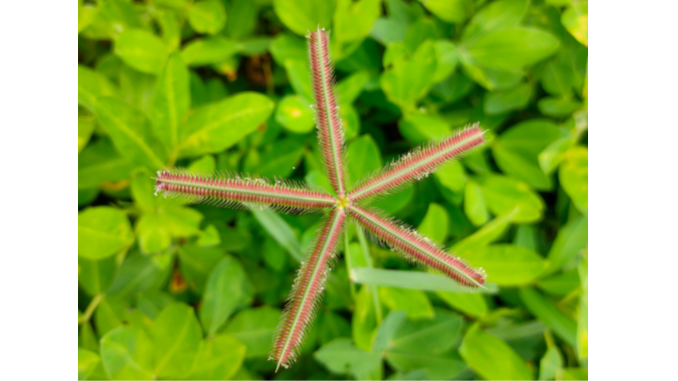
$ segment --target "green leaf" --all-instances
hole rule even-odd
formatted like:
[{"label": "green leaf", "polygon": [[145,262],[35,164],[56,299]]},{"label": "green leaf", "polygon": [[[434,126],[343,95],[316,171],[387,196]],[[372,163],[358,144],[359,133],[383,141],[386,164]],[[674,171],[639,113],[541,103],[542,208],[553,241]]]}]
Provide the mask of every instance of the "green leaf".
[{"label": "green leaf", "polygon": [[85,290],[89,295],[93,296],[104,292],[112,282],[117,270],[116,260],[115,256],[109,256],[109,257],[98,259],[91,259],[80,257],[78,259],[78,282]]},{"label": "green leaf", "polygon": [[577,315],[576,349],[579,359],[582,360],[588,358],[588,254],[582,258],[578,266],[578,271],[581,282],[582,292],[580,298],[580,303]]},{"label": "green leaf", "polygon": [[142,72],[152,74],[156,74],[160,73],[167,58],[168,50],[164,42],[149,31],[138,29],[131,29],[123,32],[115,42],[114,53],[122,59],[127,64],[131,67]]},{"label": "green leaf", "polygon": [[580,2],[574,2],[562,13],[561,20],[562,24],[568,31],[573,36],[583,45],[588,46],[588,1],[584,1]]},{"label": "green leaf", "polygon": [[89,141],[93,131],[95,127],[96,122],[95,118],[91,115],[78,115],[78,153],[80,153],[85,147]]},{"label": "green leaf", "polygon": [[126,159],[118,154],[107,139],[99,139],[86,147],[78,156],[78,189],[87,189],[98,186],[107,182],[117,182],[128,178],[130,173],[135,166]]},{"label": "green leaf", "polygon": [[530,287],[523,287],[519,291],[520,298],[530,312],[548,327],[552,329],[554,333],[560,337],[572,347],[576,347],[576,339],[577,325],[573,320],[563,313],[553,304],[545,298],[537,291]]},{"label": "green leaf", "polygon": [[222,2],[218,0],[201,0],[191,5],[191,6],[188,12],[188,19],[192,28],[199,33],[214,35],[225,27],[227,18],[226,11]]},{"label": "green leaf", "polygon": [[445,191],[448,190],[454,193],[462,192],[466,186],[468,179],[463,166],[459,161],[452,161],[437,169],[434,173],[434,177],[437,181],[435,182],[439,185],[439,189],[443,192],[443,196],[445,196]]},{"label": "green leaf", "polygon": [[476,183],[470,180],[466,185],[464,192],[464,212],[471,222],[476,226],[483,226],[489,219],[489,213],[483,195],[481,187]]},{"label": "green leaf", "polygon": [[252,132],[268,118],[274,107],[274,103],[264,95],[252,92],[243,92],[219,102],[204,106],[196,110],[188,119],[184,127],[185,133],[180,137],[183,156],[195,156],[207,153],[219,152],[233,145]]},{"label": "green leaf", "polygon": [[513,217],[513,222],[522,223],[527,223],[536,221],[541,219],[543,210],[545,206],[543,201],[539,195],[530,189],[528,185],[518,180],[503,176],[493,175],[487,175],[476,178],[484,194],[483,195],[488,207],[494,214],[499,215],[511,212],[517,207],[519,210]]},{"label": "green leaf", "polygon": [[528,104],[533,92],[531,84],[524,83],[512,89],[501,91],[487,93],[484,99],[483,107],[484,112],[489,115],[493,115],[505,113],[511,111],[525,108]]},{"label": "green leaf", "polygon": [[101,353],[102,359],[106,372],[111,379],[128,379],[149,380],[153,379],[153,375],[151,371],[154,351],[153,344],[151,340],[145,332],[139,328],[130,326],[124,326],[109,332],[101,339]]},{"label": "green leaf", "polygon": [[125,300],[118,296],[108,295],[99,304],[94,315],[94,320],[97,332],[102,337],[107,333],[121,326],[129,320],[129,304]]},{"label": "green leaf", "polygon": [[361,0],[357,1],[347,0],[338,0],[333,18],[332,35],[339,44],[352,41],[361,40],[368,35],[375,21],[381,13],[381,0]]},{"label": "green leaf", "polygon": [[99,356],[95,353],[86,349],[78,348],[78,380],[84,380],[88,378],[99,364],[100,360]]},{"label": "green leaf", "polygon": [[580,278],[576,269],[572,269],[560,274],[538,280],[536,284],[539,288],[552,295],[560,295],[564,296],[576,290],[580,285]]},{"label": "green leaf", "polygon": [[352,373],[358,380],[371,379],[379,379],[382,372],[381,365],[381,356],[377,353],[364,351],[354,346],[350,339],[340,338],[332,341],[322,346],[314,355],[315,359],[326,367],[330,372],[338,374]]},{"label": "green leaf", "polygon": [[436,293],[446,304],[471,316],[476,317],[480,317],[488,312],[488,307],[484,297],[480,294],[468,293],[465,294],[461,293],[444,292],[440,291]]},{"label": "green leaf", "polygon": [[158,80],[157,87],[151,104],[150,113],[154,133],[168,150],[171,154],[177,146],[179,133],[182,125],[190,107],[190,79],[189,72],[186,66],[183,62],[179,54],[173,53],[169,58]]},{"label": "green leaf", "polygon": [[576,143],[575,137],[565,137],[555,141],[545,148],[538,156],[539,164],[543,171],[548,175],[554,172],[565,157],[566,151]]},{"label": "green leaf", "polygon": [[502,0],[489,3],[476,13],[466,27],[462,36],[462,40],[467,43],[495,30],[510,28],[518,25],[527,11],[529,0]]},{"label": "green leaf", "polygon": [[584,368],[565,368],[561,369],[557,372],[556,379],[559,380],[588,380],[588,369]]},{"label": "green leaf", "polygon": [[525,75],[524,71],[520,69],[512,70],[501,70],[477,65],[467,57],[462,55],[461,58],[462,66],[465,75],[471,78],[476,82],[488,90],[493,91],[504,90],[509,89],[518,85]]},{"label": "green leaf", "polygon": [[543,88],[549,93],[553,95],[564,95],[568,94],[572,91],[574,83],[574,74],[570,66],[557,62],[552,62],[545,68],[541,81]]},{"label": "green leaf", "polygon": [[157,170],[165,167],[165,155],[158,140],[153,136],[150,123],[143,113],[126,103],[115,98],[105,97],[97,99],[95,106],[97,116],[111,137],[117,150],[135,163],[143,165],[152,170]]},{"label": "green leaf", "polygon": [[426,291],[444,291],[460,293],[471,293],[475,292],[486,293],[493,293],[497,290],[496,285],[490,284],[485,284],[485,288],[476,291],[459,285],[448,277],[419,271],[412,271],[390,270],[362,267],[358,267],[351,270],[350,275],[351,282],[369,285],[394,287],[406,289],[412,289]]},{"label": "green leaf", "polygon": [[283,178],[289,176],[294,170],[301,160],[304,152],[304,144],[295,139],[291,138],[287,138],[273,143],[261,156],[261,163],[255,167],[251,167],[245,164],[245,169],[253,173],[255,172],[262,176],[273,178]]},{"label": "green leaf", "polygon": [[424,292],[419,290],[408,289],[387,287],[380,287],[379,292],[381,300],[391,310],[402,310],[406,312],[408,318],[412,319],[429,318],[434,316],[433,308],[428,298]]},{"label": "green leaf", "polygon": [[583,249],[587,247],[588,243],[588,219],[585,215],[572,220],[559,230],[558,234],[548,254],[549,266],[547,273],[550,274],[561,268],[568,263]]},{"label": "green leaf", "polygon": [[383,73],[380,78],[381,87],[389,100],[403,109],[412,109],[417,101],[423,97],[428,91],[433,83],[433,79],[436,69],[436,52],[435,47],[432,41],[427,41],[420,45],[410,60],[405,61],[398,64]]},{"label": "green leaf", "polygon": [[307,133],[313,130],[315,126],[314,114],[307,103],[298,95],[287,95],[279,102],[275,115],[276,121],[289,131],[296,133]]},{"label": "green leaf", "polygon": [[469,54],[475,62],[486,67],[507,70],[518,69],[537,62],[553,54],[559,46],[559,41],[550,34],[539,29],[523,27],[512,27],[491,32],[466,45]]},{"label": "green leaf", "polygon": [[577,209],[587,216],[588,212],[588,148],[579,146],[581,147],[575,147],[567,151],[559,171],[559,178],[562,186],[565,191],[572,200]]},{"label": "green leaf", "polygon": [[323,1],[303,0],[273,0],[273,7],[277,16],[278,16],[285,26],[298,35],[305,36],[308,32],[321,28],[329,29],[336,4],[334,0]]},{"label": "green leaf", "polygon": [[152,257],[150,256],[135,254],[125,258],[120,267],[110,287],[107,292],[111,295],[133,295],[148,290],[160,288],[169,276],[172,269],[172,264],[170,260],[174,257],[170,254],[164,254]]},{"label": "green leaf", "polygon": [[235,315],[233,319],[228,324],[224,332],[235,338],[247,347],[246,358],[258,357],[262,357],[269,354],[273,335],[280,319],[281,311],[268,306],[264,306],[244,310]]},{"label": "green leaf", "polygon": [[487,272],[488,280],[503,286],[512,286],[530,283],[543,272],[547,265],[541,257],[533,251],[519,246],[508,244],[496,244],[477,249],[470,251],[464,252],[463,258],[476,267],[481,267]]},{"label": "green leaf", "polygon": [[100,206],[98,207],[88,208],[78,214],[78,252],[79,256],[88,259],[95,260],[105,258],[119,252],[133,243],[133,237],[130,224],[128,219],[124,212],[111,207]]},{"label": "green leaf", "polygon": [[355,184],[366,176],[382,166],[381,155],[378,147],[374,141],[371,135],[363,135],[350,143],[347,148],[347,157],[352,158],[346,163],[348,178],[348,184]]},{"label": "green leaf", "polygon": [[214,225],[208,225],[201,233],[199,238],[197,244],[201,246],[215,246],[221,244],[221,239],[219,233],[217,229]]},{"label": "green leaf", "polygon": [[447,102],[453,103],[467,96],[474,88],[474,82],[471,80],[461,72],[456,72],[442,81],[443,82],[436,83],[432,88],[432,93],[440,97]]},{"label": "green leaf", "polygon": [[481,376],[486,379],[517,380],[532,380],[532,373],[520,356],[502,340],[481,330],[477,324],[472,326],[466,334],[459,350],[461,355],[469,366]]},{"label": "green leaf", "polygon": [[231,336],[221,335],[209,340],[204,340],[201,342],[200,349],[192,368],[191,372],[185,376],[185,379],[202,380],[226,380],[233,379],[233,377],[241,366],[245,357],[246,350],[246,346]]},{"label": "green leaf", "polygon": [[182,377],[189,372],[198,353],[202,335],[201,329],[192,308],[182,303],[173,303],[166,307],[158,316],[152,326],[151,333],[154,345],[153,353],[156,359],[153,374],[160,378],[178,379]]},{"label": "green leaf", "polygon": [[111,0],[99,4],[94,11],[91,23],[82,32],[85,37],[92,39],[99,39],[103,40],[110,39],[115,39],[119,37],[121,33],[132,28],[143,28],[144,24],[132,3],[121,0]]},{"label": "green leaf", "polygon": [[310,102],[314,99],[312,86],[311,77],[307,61],[293,60],[287,60],[284,64],[290,83],[294,90],[299,95],[310,105]]},{"label": "green leaf", "polygon": [[354,73],[340,81],[336,87],[336,93],[340,95],[339,102],[343,105],[349,105],[353,103],[363,90],[365,85],[369,79],[369,73],[363,70]]},{"label": "green leaf", "polygon": [[445,208],[440,205],[435,203],[430,203],[428,209],[428,210],[423,220],[418,227],[419,234],[420,233],[434,241],[440,243],[444,243],[448,235],[449,216]]},{"label": "green leaf", "polygon": [[401,134],[410,142],[414,144],[422,144],[436,139],[440,139],[450,134],[451,130],[450,126],[442,119],[434,115],[417,112],[412,112],[407,114],[398,122],[398,128]]},{"label": "green leaf", "polygon": [[238,44],[234,41],[218,36],[210,36],[212,37],[199,38],[192,41],[184,46],[181,52],[181,57],[184,63],[191,67],[200,66],[219,63],[231,57],[238,52]]},{"label": "green leaf", "polygon": [[301,250],[301,246],[295,233],[289,225],[277,214],[268,210],[260,210],[252,209],[251,211],[255,218],[274,239],[292,255],[297,261],[301,262],[304,256]]},{"label": "green leaf", "polygon": [[[355,309],[352,315],[352,337],[355,344],[358,348],[367,351],[371,350],[376,331],[379,325],[377,309],[378,307],[378,294],[373,287],[364,286],[360,288],[355,297]],[[354,268],[351,273],[353,273]]]},{"label": "green leaf", "polygon": [[428,379],[449,379],[459,374],[466,366],[456,353],[450,351],[459,338],[463,321],[461,317],[453,313],[441,310],[436,310],[435,318],[412,321],[402,321],[385,346],[385,358],[391,366],[400,371],[408,371],[418,369],[424,369]]},{"label": "green leaf", "polygon": [[442,20],[451,23],[461,23],[472,13],[473,3],[467,0],[419,0],[430,12]]},{"label": "green leaf", "polygon": [[[84,5],[82,0],[78,0],[78,34],[86,27],[90,24],[96,11],[96,8],[90,4]],[[80,376],[79,379],[83,379]]]},{"label": "green leaf", "polygon": [[89,111],[94,112],[94,105],[97,99],[97,98],[107,96],[119,96],[119,91],[117,87],[113,85],[107,77],[84,66],[78,64],[78,103],[88,109]]},{"label": "green leaf", "polygon": [[286,62],[291,61],[289,62],[295,61],[304,63],[307,59],[306,45],[306,41],[298,36],[287,33],[278,33],[271,43],[269,50],[276,62],[281,66],[285,66]]},{"label": "green leaf", "polygon": [[537,104],[539,111],[543,114],[548,116],[557,117],[565,117],[570,115],[576,110],[581,107],[581,103],[575,100],[565,97],[560,98],[552,97],[546,97],[539,100]]},{"label": "green leaf", "polygon": [[240,263],[234,258],[228,256],[223,259],[212,272],[208,280],[202,299],[202,306],[200,312],[200,320],[208,336],[214,335],[222,325],[235,310],[251,303],[252,297],[252,286],[249,281],[245,272]]},{"label": "green leaf", "polygon": [[553,346],[548,348],[545,354],[540,361],[539,380],[545,380],[554,379],[556,376],[557,370],[563,367],[563,358],[557,346]]},{"label": "green leaf", "polygon": [[524,181],[538,190],[547,190],[552,188],[553,184],[550,177],[543,172],[539,164],[538,155],[553,142],[563,136],[563,132],[555,124],[546,120],[532,119],[518,124],[505,131],[494,139],[491,146],[496,162],[503,172],[519,180]]},{"label": "green leaf", "polygon": [[251,35],[255,30],[257,26],[257,16],[258,12],[256,3],[251,1],[237,1],[231,3],[227,10],[227,14],[229,15],[229,21],[226,25],[226,33],[231,37],[238,40]]},{"label": "green leaf", "polygon": [[459,55],[457,47],[454,43],[446,40],[440,40],[435,42],[437,64],[436,67],[436,71],[432,82],[437,83],[445,79],[454,72],[459,62]]},{"label": "green leaf", "polygon": [[318,328],[318,342],[322,344],[341,337],[346,338],[351,338],[351,327],[347,320],[340,315],[330,311],[318,315],[318,320],[317,324]]},{"label": "green leaf", "polygon": [[475,250],[499,239],[509,226],[512,219],[517,212],[517,209],[496,217],[491,221],[483,226],[474,233],[455,244],[450,250],[452,252],[456,252],[461,253]]},{"label": "green leaf", "polygon": [[203,247],[195,245],[184,245],[178,250],[180,261],[179,265],[182,274],[186,279],[187,283],[195,288],[197,292],[202,292],[205,283],[210,273],[216,266],[224,256],[223,250],[217,247]]}]

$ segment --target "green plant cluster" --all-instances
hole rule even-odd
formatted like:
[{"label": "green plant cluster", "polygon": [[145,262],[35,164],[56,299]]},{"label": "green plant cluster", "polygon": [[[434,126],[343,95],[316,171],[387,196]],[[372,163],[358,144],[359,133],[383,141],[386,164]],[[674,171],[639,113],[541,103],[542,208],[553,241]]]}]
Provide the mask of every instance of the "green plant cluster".
[{"label": "green plant cluster", "polygon": [[[80,379],[587,379],[588,351],[587,303],[588,175],[587,127],[587,2],[574,0],[356,0],[213,0],[79,1],[78,15],[78,285],[78,374]],[[274,373],[275,363],[267,360],[272,338],[298,265],[321,221],[319,214],[281,215],[265,210],[227,210],[154,196],[154,172],[176,165],[200,172],[226,171],[295,179],[330,190],[327,179],[320,169],[304,34],[319,27],[330,29],[340,108],[346,133],[349,185],[415,146],[477,121],[489,140],[483,148],[374,204],[488,273],[488,288],[480,293],[462,292],[369,240],[351,225],[343,239],[343,253],[334,264],[317,317],[294,367]]]}]

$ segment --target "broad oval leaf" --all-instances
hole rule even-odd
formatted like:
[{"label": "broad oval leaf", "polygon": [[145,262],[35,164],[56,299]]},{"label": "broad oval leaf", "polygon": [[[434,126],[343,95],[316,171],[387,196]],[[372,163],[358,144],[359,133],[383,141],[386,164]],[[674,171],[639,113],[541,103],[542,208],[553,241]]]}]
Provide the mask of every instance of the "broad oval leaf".
[{"label": "broad oval leaf", "polygon": [[231,57],[238,52],[238,44],[232,40],[219,36],[208,37],[196,39],[184,46],[181,52],[181,56],[185,64],[192,67],[218,63]]},{"label": "broad oval leaf", "polygon": [[198,352],[202,335],[200,326],[191,307],[182,303],[173,303],[166,307],[157,317],[153,324],[151,331],[154,347],[153,352],[156,360],[154,367],[153,374],[160,378],[177,379],[182,377],[190,371]]},{"label": "broad oval leaf", "polygon": [[512,216],[513,222],[524,223],[534,222],[541,219],[543,210],[545,207],[544,202],[538,194],[531,190],[529,186],[523,182],[512,178],[496,175],[486,175],[477,178],[477,181],[483,191],[483,195],[489,209],[496,215],[500,215],[512,212],[514,209],[518,208],[518,212]]},{"label": "broad oval leaf", "polygon": [[274,104],[267,96],[253,92],[244,92],[216,103],[204,106],[196,110],[189,118],[184,127],[184,133],[180,139],[181,156],[196,156],[208,153],[219,152],[233,145],[252,132],[268,118],[273,110]]},{"label": "broad oval leaf", "polygon": [[273,0],[273,7],[277,16],[278,16],[285,26],[298,35],[305,36],[308,32],[321,28],[329,29],[336,4],[334,0],[321,1],[309,0]]},{"label": "broad oval leaf", "polygon": [[201,380],[228,380],[232,378],[240,368],[245,357],[246,349],[245,345],[234,338],[226,335],[221,335],[211,339],[206,339],[201,342],[200,349],[190,373],[184,379]]},{"label": "broad oval leaf", "polygon": [[553,142],[564,136],[563,131],[550,121],[534,119],[522,122],[501,133],[492,143],[491,147],[496,161],[502,171],[516,179],[524,181],[538,190],[547,190],[552,188],[553,184],[550,177],[545,174],[539,164],[538,155]]},{"label": "broad oval leaf", "polygon": [[97,98],[107,96],[119,96],[119,89],[114,85],[110,81],[107,77],[100,73],[96,72],[89,68],[78,64],[78,104],[82,105],[90,111],[94,113],[94,105]]},{"label": "broad oval leaf", "polygon": [[529,0],[501,0],[489,3],[476,13],[466,27],[462,36],[463,41],[467,43],[481,36],[498,29],[503,29],[517,26],[520,22],[528,8]]},{"label": "broad oval leaf", "polygon": [[298,95],[287,95],[278,104],[275,116],[277,122],[281,124],[286,130],[296,133],[307,133],[313,130],[315,126],[314,114],[307,103]]},{"label": "broad oval leaf", "polygon": [[115,98],[105,97],[97,99],[95,106],[97,116],[110,136],[117,150],[133,162],[143,165],[153,171],[163,168],[165,164],[165,153],[156,137],[152,133],[151,124],[143,113],[125,102]]},{"label": "broad oval leaf", "polygon": [[191,5],[188,14],[188,19],[192,28],[199,33],[205,33],[213,35],[219,32],[225,26],[227,19],[227,15],[223,3],[219,0],[202,0]]},{"label": "broad oval leaf", "polygon": [[481,330],[476,323],[467,332],[459,349],[461,355],[470,367],[484,378],[490,380],[494,379],[501,380],[532,380],[532,373],[524,361],[510,346],[500,339],[492,335]]},{"label": "broad oval leaf", "polygon": [[514,27],[494,31],[477,39],[472,43],[466,46],[469,54],[475,62],[486,67],[507,70],[519,69],[523,67],[537,62],[553,54],[559,46],[559,41],[550,34],[539,29],[523,27]]},{"label": "broad oval leaf", "polygon": [[487,280],[503,286],[512,286],[531,283],[534,280],[545,270],[547,264],[538,254],[531,250],[519,246],[508,244],[495,244],[461,253],[464,259],[475,267],[482,267],[487,273]]},{"label": "broad oval leaf", "polygon": [[259,357],[266,356],[270,351],[270,346],[281,315],[281,311],[277,309],[266,306],[248,309],[239,312],[228,324],[224,332],[235,338],[247,347],[246,358]]},{"label": "broad oval leaf", "polygon": [[178,137],[181,126],[189,110],[191,101],[190,94],[190,78],[189,71],[184,63],[178,53],[173,53],[169,58],[159,78],[153,100],[151,104],[150,115],[154,133],[168,150],[170,154],[178,146]]},{"label": "broad oval leaf", "polygon": [[227,256],[220,262],[210,275],[202,299],[202,306],[200,312],[200,320],[207,334],[210,336],[214,335],[225,321],[236,309],[247,305],[251,302],[253,289],[241,264],[234,258]]},{"label": "broad oval leaf", "polygon": [[152,373],[153,359],[153,343],[146,333],[140,328],[129,326],[123,326],[115,329],[107,333],[101,340],[101,353],[102,359],[106,372],[111,379],[127,379],[150,380],[154,378]]},{"label": "broad oval leaf", "polygon": [[81,257],[94,260],[108,257],[131,245],[133,241],[133,237],[129,221],[125,213],[117,209],[110,207],[101,206],[86,209],[82,212],[78,214],[78,253]]},{"label": "broad oval leaf", "polygon": [[156,74],[160,73],[164,64],[168,54],[168,50],[163,41],[150,32],[145,30],[137,29],[125,30],[116,41],[114,51],[123,61],[131,67],[142,72],[152,74]]},{"label": "broad oval leaf", "polygon": [[434,203],[430,203],[426,214],[418,228],[419,233],[420,233],[436,242],[441,244],[445,242],[448,234],[449,216],[447,210],[441,205]]}]

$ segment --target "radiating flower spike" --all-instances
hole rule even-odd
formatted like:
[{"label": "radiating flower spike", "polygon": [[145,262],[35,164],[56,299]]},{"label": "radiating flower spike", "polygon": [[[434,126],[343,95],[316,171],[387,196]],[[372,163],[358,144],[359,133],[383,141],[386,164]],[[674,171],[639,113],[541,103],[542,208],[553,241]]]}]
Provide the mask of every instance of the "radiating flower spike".
[{"label": "radiating flower spike", "polygon": [[274,344],[270,359],[277,361],[276,373],[280,366],[287,367],[295,360],[305,335],[308,326],[314,319],[317,305],[324,289],[324,285],[328,276],[332,260],[337,251],[346,216],[345,208],[337,208],[332,210],[327,220],[321,229],[318,237],[312,246],[312,250],[298,272],[297,276],[275,335]]},{"label": "radiating flower spike", "polygon": [[357,202],[374,196],[388,194],[409,183],[427,176],[450,159],[457,157],[480,145],[484,142],[484,132],[477,123],[436,142],[416,148],[402,156],[399,160],[384,167],[371,176],[359,182],[349,194],[348,199],[352,202]]},{"label": "radiating flower spike", "polygon": [[295,212],[314,211],[335,206],[337,201],[331,195],[312,190],[294,183],[277,180],[274,184],[262,177],[245,176],[233,173],[219,174],[212,176],[201,176],[184,169],[168,169],[158,172],[156,179],[156,194],[160,193],[166,196],[186,198],[195,203],[205,203],[222,207],[243,208],[255,205],[261,208],[269,207],[285,212]]},{"label": "radiating flower spike", "polygon": [[382,217],[378,211],[368,210],[355,205],[349,205],[347,209],[352,217],[375,238],[401,253],[408,258],[425,265],[442,273],[453,279],[461,285],[472,288],[482,287],[485,281],[485,275],[483,271],[475,270],[468,266],[460,259],[449,254],[442,250],[441,246],[422,236],[412,229],[407,228],[393,220]]},{"label": "radiating flower spike", "polygon": [[318,132],[318,138],[321,157],[329,179],[338,197],[343,198],[346,193],[344,161],[345,149],[343,129],[334,90],[334,76],[329,51],[329,32],[319,28],[315,31],[311,32],[307,35],[308,43],[310,72],[312,77],[315,116]]}]

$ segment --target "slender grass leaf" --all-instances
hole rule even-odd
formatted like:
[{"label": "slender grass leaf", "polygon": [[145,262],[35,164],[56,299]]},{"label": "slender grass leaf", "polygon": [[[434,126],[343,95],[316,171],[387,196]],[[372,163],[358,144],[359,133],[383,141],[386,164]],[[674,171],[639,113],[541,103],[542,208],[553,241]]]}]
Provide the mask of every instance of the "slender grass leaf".
[{"label": "slender grass leaf", "polygon": [[530,287],[525,287],[520,289],[520,298],[530,312],[546,325],[553,330],[555,334],[562,338],[566,342],[573,347],[576,347],[576,338],[577,326],[575,322],[561,311],[537,291]]},{"label": "slender grass leaf", "polygon": [[440,275],[414,271],[387,270],[372,268],[355,268],[350,272],[351,281],[362,284],[380,286],[396,287],[407,289],[413,289],[425,291],[445,291],[459,293],[471,293],[475,292],[486,293],[495,293],[497,289],[496,285],[491,283],[486,283],[484,288],[475,291],[461,286],[447,277]]}]

